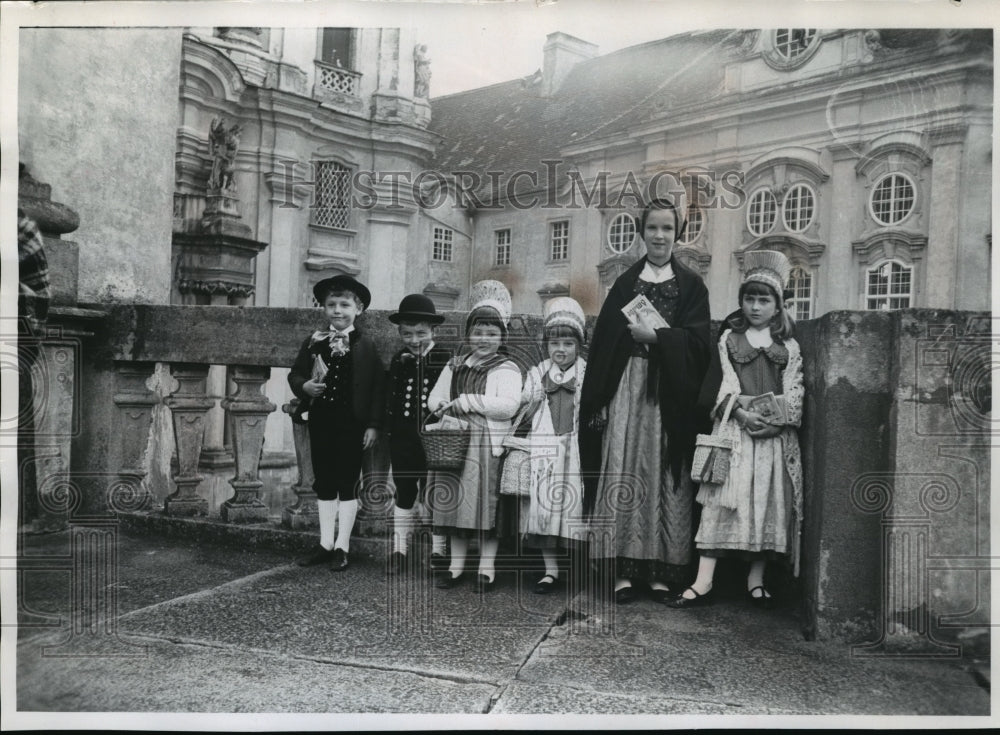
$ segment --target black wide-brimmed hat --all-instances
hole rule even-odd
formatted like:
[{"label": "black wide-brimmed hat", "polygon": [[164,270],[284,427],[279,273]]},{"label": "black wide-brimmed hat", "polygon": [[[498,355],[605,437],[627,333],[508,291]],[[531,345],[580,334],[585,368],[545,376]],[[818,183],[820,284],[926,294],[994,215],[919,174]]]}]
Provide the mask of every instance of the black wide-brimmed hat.
[{"label": "black wide-brimmed hat", "polygon": [[389,321],[398,325],[401,321],[426,322],[433,325],[442,323],[446,318],[436,313],[436,309],[432,300],[423,294],[411,294],[406,296],[401,300],[398,310],[388,317]]},{"label": "black wide-brimmed hat", "polygon": [[369,307],[371,300],[371,294],[367,287],[352,277],[343,274],[321,280],[315,284],[313,291],[316,301],[322,306],[325,295],[331,291],[345,290],[354,293],[361,301],[365,309]]}]

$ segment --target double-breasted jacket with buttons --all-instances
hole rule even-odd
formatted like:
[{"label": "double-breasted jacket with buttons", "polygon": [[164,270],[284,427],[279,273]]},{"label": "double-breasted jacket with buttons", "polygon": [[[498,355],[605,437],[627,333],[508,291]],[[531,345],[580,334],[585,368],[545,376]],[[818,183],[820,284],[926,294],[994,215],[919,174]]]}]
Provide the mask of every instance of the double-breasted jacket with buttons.
[{"label": "double-breasted jacket with buttons", "polygon": [[391,360],[387,378],[386,395],[386,416],[384,424],[390,434],[397,435],[403,434],[416,435],[427,414],[427,400],[443,369],[451,356],[451,352],[436,344],[425,355],[418,357],[405,348],[396,353]]}]

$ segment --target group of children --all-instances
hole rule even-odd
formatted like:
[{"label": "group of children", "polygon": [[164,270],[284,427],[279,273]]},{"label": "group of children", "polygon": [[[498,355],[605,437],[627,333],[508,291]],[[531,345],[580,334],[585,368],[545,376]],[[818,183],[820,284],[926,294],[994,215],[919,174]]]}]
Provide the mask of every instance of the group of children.
[{"label": "group of children", "polygon": [[[450,589],[463,583],[469,539],[478,539],[479,565],[473,584],[483,593],[495,587],[497,550],[505,537],[540,552],[545,568],[533,591],[549,593],[560,583],[559,556],[571,547],[588,547],[593,558],[615,560],[615,602],[630,603],[644,587],[654,599],[676,608],[708,604],[717,557],[736,554],[750,562],[746,594],[755,605],[771,604],[763,575],[767,558],[791,557],[797,574],[802,501],[802,477],[796,433],[802,406],[801,356],[783,300],[790,270],[784,255],[770,250],[746,253],[738,310],[728,317],[716,346],[711,345],[707,292],[702,279],[673,258],[673,241],[684,232],[683,210],[668,200],[654,200],[645,208],[638,228],[648,254],[616,280],[598,317],[585,361],[585,317],[578,302],[565,296],[545,303],[541,336],[545,358],[535,365],[518,365],[507,348],[512,299],[497,280],[475,283],[463,340],[452,350],[435,343],[436,327],[445,319],[421,293],[406,296],[391,316],[402,343],[386,373],[371,339],[353,324],[371,301],[367,287],[347,275],[324,279],[313,290],[330,323],[304,340],[288,380],[301,405],[295,419],[308,421],[320,525],[319,545],[300,565],[329,564],[334,571],[346,570],[364,451],[387,431],[396,496],[389,573],[400,574],[410,568],[408,546],[419,521],[416,501],[429,510],[433,529],[431,559],[438,589]],[[420,433],[447,415],[469,435],[464,457],[455,469],[428,469]],[[729,438],[728,472],[696,489],[690,466],[697,436],[713,417],[713,435]],[[640,295],[660,314],[655,322],[622,308]],[[770,392],[781,411],[762,414],[755,399]],[[694,547],[702,554],[689,587]],[[695,535],[695,501],[703,507]]]}]

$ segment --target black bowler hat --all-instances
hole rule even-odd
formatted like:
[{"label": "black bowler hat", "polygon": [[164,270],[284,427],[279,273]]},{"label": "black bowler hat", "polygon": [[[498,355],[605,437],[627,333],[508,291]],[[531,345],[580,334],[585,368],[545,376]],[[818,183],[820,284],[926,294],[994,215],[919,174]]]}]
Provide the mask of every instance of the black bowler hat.
[{"label": "black bowler hat", "polygon": [[425,322],[433,325],[442,323],[446,318],[436,313],[436,309],[432,300],[423,294],[411,294],[404,297],[401,301],[397,312],[392,314],[388,318],[391,323],[398,324],[402,321]]},{"label": "black bowler hat", "polygon": [[318,281],[313,288],[314,298],[322,306],[327,294],[331,292],[344,290],[352,292],[360,299],[365,309],[369,307],[371,300],[371,294],[368,288],[352,277],[347,275],[338,275]]}]

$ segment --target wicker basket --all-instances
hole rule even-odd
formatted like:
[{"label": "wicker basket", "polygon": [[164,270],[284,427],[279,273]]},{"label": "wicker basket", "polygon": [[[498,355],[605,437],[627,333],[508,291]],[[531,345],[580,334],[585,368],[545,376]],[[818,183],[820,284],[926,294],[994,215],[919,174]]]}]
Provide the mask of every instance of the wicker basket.
[{"label": "wicker basket", "polygon": [[428,430],[426,420],[420,435],[426,458],[426,465],[428,469],[456,469],[461,467],[465,459],[470,439],[470,432],[466,430],[448,430],[444,429]]}]

